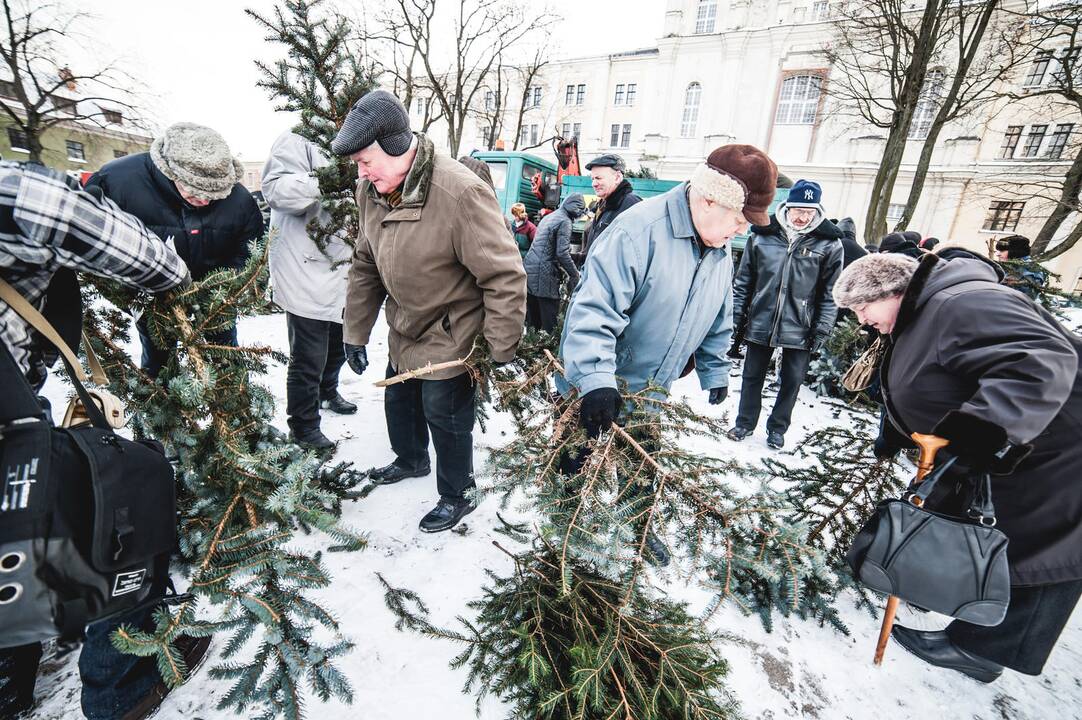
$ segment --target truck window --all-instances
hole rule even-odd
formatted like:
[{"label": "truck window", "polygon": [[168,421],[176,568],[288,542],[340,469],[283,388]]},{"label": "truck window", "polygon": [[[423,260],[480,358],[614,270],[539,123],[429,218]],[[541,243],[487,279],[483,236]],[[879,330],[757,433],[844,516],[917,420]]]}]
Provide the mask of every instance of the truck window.
[{"label": "truck window", "polygon": [[493,162],[489,161],[487,162],[492,178],[494,188],[498,193],[503,192],[506,186],[507,172],[507,164],[503,162]]}]

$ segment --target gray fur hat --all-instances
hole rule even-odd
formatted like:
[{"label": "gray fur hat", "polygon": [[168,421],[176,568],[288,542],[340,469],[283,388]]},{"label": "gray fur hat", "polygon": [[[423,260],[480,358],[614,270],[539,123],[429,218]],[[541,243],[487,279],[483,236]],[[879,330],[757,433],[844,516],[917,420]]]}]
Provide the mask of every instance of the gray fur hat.
[{"label": "gray fur hat", "polygon": [[233,187],[243,176],[243,167],[231,154],[228,145],[220,134],[211,128],[188,122],[181,122],[169,126],[151,145],[150,156],[156,167],[170,180],[181,183],[196,197],[210,201],[224,199],[232,192]]},{"label": "gray fur hat", "polygon": [[865,256],[856,260],[843,270],[834,285],[832,295],[836,305],[841,308],[851,308],[893,296],[903,295],[918,265],[918,260],[909,256],[890,253],[879,253]]}]

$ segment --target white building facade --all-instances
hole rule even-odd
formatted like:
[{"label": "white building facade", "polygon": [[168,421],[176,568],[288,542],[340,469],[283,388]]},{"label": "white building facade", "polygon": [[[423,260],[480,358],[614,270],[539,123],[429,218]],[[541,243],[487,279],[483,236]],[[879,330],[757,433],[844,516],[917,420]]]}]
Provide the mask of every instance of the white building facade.
[{"label": "white building facade", "polygon": [[[821,0],[667,0],[660,36],[654,48],[552,62],[541,70],[530,90],[518,147],[552,161],[546,137],[578,135],[582,161],[609,151],[621,154],[631,168],[648,167],[663,179],[685,179],[714,147],[731,142],[749,143],[765,150],[791,179],[808,178],[824,187],[824,203],[830,216],[855,218],[860,236],[873,181],[885,141],[885,131],[850,117],[836,117],[828,99],[831,70],[822,50],[833,34],[829,3]],[[910,229],[985,251],[997,236],[1019,233],[1033,237],[1049,213],[1049,201],[1025,196],[1023,181],[1064,174],[1074,156],[1082,120],[1076,113],[1050,117],[1023,101],[992,108],[943,128]],[[888,227],[901,216],[932,111],[917,118],[893,195]],[[1082,241],[1074,249],[1047,263],[1069,290],[1082,289]],[[1055,57],[1072,49],[1059,48],[1022,71],[1016,81],[1023,88],[1050,82],[1056,71]],[[513,149],[521,88],[512,88],[501,138],[505,150]],[[476,123],[466,126],[459,154],[488,146],[485,128]],[[436,143],[444,141],[445,129],[438,123],[429,130]],[[1061,226],[1063,236],[1080,221],[1073,215]]]}]

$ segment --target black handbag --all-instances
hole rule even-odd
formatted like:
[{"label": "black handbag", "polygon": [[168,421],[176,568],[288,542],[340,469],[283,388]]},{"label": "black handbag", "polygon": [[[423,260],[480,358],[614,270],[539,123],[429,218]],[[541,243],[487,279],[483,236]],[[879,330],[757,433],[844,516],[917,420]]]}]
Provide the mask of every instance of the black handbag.
[{"label": "black handbag", "polygon": [[989,474],[977,478],[965,519],[926,510],[922,507],[937,483],[957,459],[951,458],[900,499],[884,500],[857,534],[846,556],[847,561],[857,579],[869,588],[901,598],[915,605],[977,625],[994,626],[1001,622],[1009,605],[1010,589],[1007,556],[1008,537],[997,529]]}]

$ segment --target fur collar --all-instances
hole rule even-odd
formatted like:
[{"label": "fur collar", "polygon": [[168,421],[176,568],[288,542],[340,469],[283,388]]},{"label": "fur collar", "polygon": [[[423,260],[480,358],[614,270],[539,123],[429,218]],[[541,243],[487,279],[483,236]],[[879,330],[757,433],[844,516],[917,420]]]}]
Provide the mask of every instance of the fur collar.
[{"label": "fur collar", "polygon": [[601,201],[598,213],[603,212],[610,208],[619,208],[626,196],[632,192],[632,186],[628,180],[624,179],[607,198]]},{"label": "fur collar", "polygon": [[[418,140],[417,151],[412,165],[406,176],[400,189],[401,193],[401,200],[396,208],[410,207],[422,207],[425,203],[431,183],[436,155],[433,142],[422,133],[414,133]],[[379,193],[372,184],[366,181],[365,189],[369,197],[378,202],[386,205],[386,198]]]},{"label": "fur collar", "polygon": [[911,323],[916,314],[919,300],[935,266],[939,263],[940,259],[937,255],[928,253],[920,261],[915,272],[906,288],[891,335],[896,337]]}]

